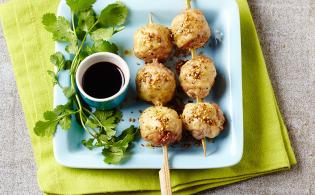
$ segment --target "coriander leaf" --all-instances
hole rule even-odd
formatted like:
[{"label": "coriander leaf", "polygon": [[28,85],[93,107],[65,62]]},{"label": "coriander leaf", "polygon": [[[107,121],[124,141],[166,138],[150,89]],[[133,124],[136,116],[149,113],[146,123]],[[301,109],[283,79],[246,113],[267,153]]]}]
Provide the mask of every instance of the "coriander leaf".
[{"label": "coriander leaf", "polygon": [[97,147],[94,145],[94,140],[96,139],[93,138],[91,138],[87,140],[82,140],[82,144],[87,148],[90,150],[94,149],[95,148]]},{"label": "coriander leaf", "polygon": [[64,69],[66,70],[71,68],[72,61],[70,60],[66,60],[65,62]]},{"label": "coriander leaf", "polygon": [[41,136],[50,136],[54,134],[56,130],[56,128],[58,124],[59,123],[63,129],[69,129],[71,126],[71,115],[77,113],[71,109],[71,102],[70,100],[67,104],[63,105],[59,105],[52,111],[48,111],[43,114],[45,121],[39,121],[35,124],[34,131],[36,135]]},{"label": "coriander leaf", "polygon": [[89,10],[79,12],[77,15],[78,20],[78,24],[76,30],[79,31],[87,32],[92,28],[96,21],[96,15],[93,9],[89,9]]},{"label": "coriander leaf", "polygon": [[97,111],[93,113],[96,118],[101,122],[101,126],[99,127],[103,128],[106,133],[107,138],[108,140],[112,138],[116,133],[115,128],[120,119],[118,119],[115,115],[113,111]]},{"label": "coriander leaf", "polygon": [[114,129],[117,125],[117,124],[120,120],[120,118],[121,114],[115,114],[121,112],[105,111],[96,111],[95,113],[94,111],[94,116],[98,118],[98,119],[102,124],[105,129]]},{"label": "coriander leaf", "polygon": [[70,98],[75,94],[75,90],[71,87],[64,87],[63,90],[64,95],[68,98]]},{"label": "coriander leaf", "polygon": [[111,43],[107,41],[98,41],[94,42],[94,43],[92,47],[92,49],[94,53],[99,52],[106,52],[117,53],[118,51],[118,47],[113,43]]},{"label": "coriander leaf", "polygon": [[66,104],[62,105],[62,104],[56,106],[53,111],[58,115],[62,114],[63,113],[68,113],[72,111],[74,111],[72,105],[72,101],[69,100]]},{"label": "coriander leaf", "polygon": [[91,48],[89,45],[85,45],[81,51],[79,57],[80,61],[81,61],[88,56],[92,54],[93,54],[92,46]]},{"label": "coriander leaf", "polygon": [[110,143],[111,139],[109,142],[108,137],[109,136],[103,135],[105,134],[100,134],[98,138],[99,139],[101,143],[105,143],[103,145],[106,147],[110,145],[111,145],[111,141]]},{"label": "coriander leaf", "polygon": [[58,81],[58,77],[56,73],[54,71],[48,70],[47,71],[48,75],[52,77],[53,81],[54,86],[55,85],[59,83]]},{"label": "coriander leaf", "polygon": [[122,159],[124,155],[124,153],[123,149],[117,148],[112,148],[108,149],[104,148],[102,152],[103,156],[105,157],[104,162],[110,164],[118,164]]},{"label": "coriander leaf", "polygon": [[55,15],[56,14],[50,13],[46,13],[48,14],[43,15],[42,20],[43,25],[44,25],[46,30],[50,32],[51,32],[55,31],[56,27],[56,23],[57,19]]},{"label": "coriander leaf", "polygon": [[64,116],[73,114],[78,111],[72,108],[74,107],[72,107],[73,105],[71,100],[69,100],[69,102],[67,104],[63,105],[59,105],[56,107],[54,107],[56,108],[52,111],[55,112],[58,117],[60,116]]},{"label": "coriander leaf", "polygon": [[60,115],[63,113],[65,113],[68,108],[68,105],[66,104],[64,105],[60,105],[56,106],[54,110],[52,111],[56,113],[55,114],[59,116]]},{"label": "coriander leaf", "polygon": [[91,33],[91,37],[93,41],[98,41],[109,40],[112,36],[114,32],[114,29],[111,27],[107,28],[100,28],[96,30]]},{"label": "coriander leaf", "polygon": [[57,52],[53,54],[50,57],[50,62],[56,66],[58,70],[58,71],[64,69],[65,65],[65,60],[63,54],[61,52]]},{"label": "coriander leaf", "polygon": [[118,111],[115,111],[113,116],[116,118],[116,122],[118,123],[121,119],[123,115],[122,116],[122,112]]},{"label": "coriander leaf", "polygon": [[85,32],[78,27],[77,26],[75,30],[76,32],[77,38],[82,41],[83,40],[85,35],[86,35],[86,32]]},{"label": "coriander leaf", "polygon": [[56,120],[57,118],[57,114],[55,112],[51,111],[46,111],[43,115],[45,120]]},{"label": "coriander leaf", "polygon": [[82,51],[83,52],[87,53],[89,55],[93,53],[92,47],[91,47],[87,45],[87,46],[84,47]]},{"label": "coriander leaf", "polygon": [[139,133],[139,129],[135,127],[132,124],[130,127],[124,130],[118,138],[118,141],[115,143],[119,143],[121,141],[123,143],[128,143],[135,139],[138,135]]},{"label": "coriander leaf", "polygon": [[72,41],[67,45],[65,49],[68,53],[75,54],[76,54],[77,50],[78,52],[78,47],[77,42],[78,41],[74,40]]},{"label": "coriander leaf", "polygon": [[105,129],[107,140],[113,139],[112,138],[114,135],[115,137],[116,132],[117,131],[112,128],[105,128],[104,131]]},{"label": "coriander leaf", "polygon": [[123,159],[124,155],[124,154],[130,145],[130,141],[131,142],[137,137],[139,130],[140,129],[133,127],[135,126],[130,126],[128,129],[124,130],[122,134],[119,137],[115,138],[119,140],[109,145],[105,145],[105,146],[102,152],[103,156],[105,157],[104,162],[111,164],[116,164],[120,162]]},{"label": "coriander leaf", "polygon": [[93,129],[99,128],[98,127],[98,125],[95,120],[89,119],[87,119],[85,125]]},{"label": "coriander leaf", "polygon": [[126,6],[124,4],[120,3],[114,3],[107,6],[107,7],[102,10],[98,20],[100,24],[101,24],[104,26],[111,26],[113,27],[118,26],[124,24],[128,14],[128,10]]},{"label": "coriander leaf", "polygon": [[55,14],[50,13],[46,13],[48,14],[43,15],[42,20],[43,26],[44,24],[45,29],[53,34],[53,39],[57,41],[66,42],[72,42],[76,41],[76,39],[75,35],[70,26],[70,23],[64,17],[60,16],[56,17]]},{"label": "coriander leaf", "polygon": [[105,120],[114,114],[114,111],[112,110],[104,111],[98,110],[93,113],[98,119],[102,121],[103,120]]},{"label": "coriander leaf", "polygon": [[66,130],[70,128],[71,126],[71,119],[70,115],[68,115],[64,117],[59,121],[59,124],[63,130]]},{"label": "coriander leaf", "polygon": [[117,125],[120,120],[122,115],[120,112],[116,111],[105,111],[97,110],[90,116],[86,122],[86,126],[87,126],[93,129],[99,128],[102,135],[105,140],[110,140],[116,134],[116,130],[115,129]]},{"label": "coriander leaf", "polygon": [[92,5],[97,1],[95,0],[66,0],[67,4],[71,9],[73,12],[77,12],[86,10],[92,7]]},{"label": "coriander leaf", "polygon": [[35,125],[34,130],[35,134],[42,137],[45,136],[50,136],[54,134],[56,130],[56,127],[58,123],[58,121],[53,120],[51,121],[38,121]]}]

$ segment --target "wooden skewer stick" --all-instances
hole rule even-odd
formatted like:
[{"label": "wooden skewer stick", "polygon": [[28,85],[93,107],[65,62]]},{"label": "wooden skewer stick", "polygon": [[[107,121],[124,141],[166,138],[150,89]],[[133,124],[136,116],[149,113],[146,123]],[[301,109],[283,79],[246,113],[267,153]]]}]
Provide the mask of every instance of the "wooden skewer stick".
[{"label": "wooden skewer stick", "polygon": [[172,195],[171,184],[170,178],[170,174],[168,158],[168,147],[167,145],[163,145],[163,164],[161,170],[159,172],[160,183],[161,193],[163,195]]},{"label": "wooden skewer stick", "polygon": [[149,24],[152,24],[153,23],[152,16],[152,12],[150,12],[149,15]]},{"label": "wooden skewer stick", "polygon": [[186,0],[186,9],[191,9],[191,0]]},{"label": "wooden skewer stick", "polygon": [[206,158],[207,152],[206,139],[207,138],[204,138],[201,140],[204,154],[204,158],[205,156]]},{"label": "wooden skewer stick", "polygon": [[[201,140],[204,154],[204,157],[206,157],[207,153],[206,139],[207,138],[204,138]],[[200,103],[198,102],[202,102],[202,99],[197,98],[197,102]]]},{"label": "wooden skewer stick", "polygon": [[191,53],[192,59],[193,59],[197,56],[196,51],[195,49],[191,49]]},{"label": "wooden skewer stick", "polygon": [[[163,164],[160,171],[159,172],[160,186],[161,190],[161,194],[164,195],[172,195],[171,185],[170,176],[169,164],[168,157],[168,146],[166,145],[164,145],[162,146],[163,150]],[[157,106],[162,106],[162,103],[160,102],[158,102],[154,105]]]},{"label": "wooden skewer stick", "polygon": [[[206,138],[204,138],[201,140],[204,154],[205,158],[207,154]],[[191,9],[191,0],[186,0],[186,9]],[[196,56],[197,56],[196,51],[195,49],[191,49],[191,54],[193,60]],[[197,97],[197,102],[202,102],[202,100],[198,98]]]}]

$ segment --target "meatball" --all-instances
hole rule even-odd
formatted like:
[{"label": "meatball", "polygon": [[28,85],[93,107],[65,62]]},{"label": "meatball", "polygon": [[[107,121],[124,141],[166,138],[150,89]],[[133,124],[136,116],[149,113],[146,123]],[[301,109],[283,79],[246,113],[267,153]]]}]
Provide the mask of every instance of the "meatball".
[{"label": "meatball", "polygon": [[219,106],[215,104],[205,103],[190,103],[185,106],[185,107],[181,117],[183,122],[184,128],[189,131],[190,131],[193,137],[199,140],[200,140],[206,137],[211,138],[213,138],[217,136],[223,129],[223,127],[225,120],[223,113],[219,107]]},{"label": "meatball", "polygon": [[149,142],[154,146],[167,145],[175,142],[180,140],[182,135],[182,122],[176,111],[172,109],[166,107],[158,106],[150,107],[144,111],[141,115],[139,120],[141,136],[143,137],[143,139]]},{"label": "meatball", "polygon": [[140,98],[146,101],[151,102],[155,105],[163,105],[167,103],[167,102],[171,100],[174,94],[176,86],[175,76],[173,72],[167,68],[163,64],[156,62],[152,62],[154,63],[147,64],[141,68],[139,70],[136,76],[136,85],[138,94]]},{"label": "meatball", "polygon": [[202,47],[208,40],[211,34],[210,28],[206,20],[206,19],[201,11],[196,9],[190,9],[184,11],[173,19],[172,24],[172,32],[175,43],[179,49],[196,49]]},{"label": "meatball", "polygon": [[166,60],[171,54],[173,47],[171,39],[171,34],[169,29],[168,28],[158,24],[151,23],[144,26],[137,30],[135,34],[134,35],[134,52],[137,57],[147,62],[151,62],[155,59],[162,61]]},{"label": "meatball", "polygon": [[193,98],[197,99],[197,98],[201,99],[207,96],[214,83],[216,75],[217,75],[216,70],[214,64],[212,60],[205,56],[198,56],[193,59],[186,62],[181,68],[179,78],[180,84],[187,95]]}]

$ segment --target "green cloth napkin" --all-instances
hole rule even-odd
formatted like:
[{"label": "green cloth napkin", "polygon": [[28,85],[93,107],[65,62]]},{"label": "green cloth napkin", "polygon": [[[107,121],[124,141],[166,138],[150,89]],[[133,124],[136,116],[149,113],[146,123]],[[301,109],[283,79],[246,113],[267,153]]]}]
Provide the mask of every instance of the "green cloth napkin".
[{"label": "green cloth napkin", "polygon": [[[88,170],[67,168],[59,165],[55,161],[52,149],[52,140],[48,138],[40,138],[34,135],[33,130],[34,123],[42,117],[42,113],[52,107],[53,100],[51,79],[47,75],[46,71],[53,68],[49,61],[50,54],[54,52],[54,44],[49,33],[45,31],[41,23],[41,16],[47,12],[55,12],[59,1],[55,0],[13,0],[6,4],[1,5],[0,12],[4,33],[13,65],[19,93],[29,132],[37,166],[37,175],[40,188],[44,193],[63,194],[81,194],[105,192],[148,193],[159,193],[159,188],[158,170]],[[249,179],[250,178],[277,171],[290,169],[291,165],[296,164],[296,160],[290,144],[287,130],[281,116],[268,75],[260,45],[248,5],[246,0],[238,0],[241,19],[243,74],[244,130],[244,153],[241,162],[233,167],[207,170],[171,170],[172,189],[179,194],[191,194],[207,189]]]}]

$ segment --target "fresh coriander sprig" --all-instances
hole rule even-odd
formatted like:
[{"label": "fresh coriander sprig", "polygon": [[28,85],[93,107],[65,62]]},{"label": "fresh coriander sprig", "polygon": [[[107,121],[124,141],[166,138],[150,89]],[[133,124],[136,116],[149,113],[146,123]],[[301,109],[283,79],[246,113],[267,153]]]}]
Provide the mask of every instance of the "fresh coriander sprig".
[{"label": "fresh coriander sprig", "polygon": [[[66,18],[50,13],[44,14],[42,22],[46,30],[52,33],[54,41],[63,42],[67,44],[65,50],[74,56],[72,60],[66,60],[61,52],[57,52],[50,57],[50,62],[56,66],[56,72],[48,71],[48,73],[53,79],[54,84],[59,85],[65,95],[69,100],[67,104],[58,106],[52,111],[48,111],[44,113],[44,120],[37,122],[34,128],[35,134],[39,136],[50,136],[54,134],[58,123],[65,131],[71,127],[71,118],[76,118],[84,129],[90,134],[92,138],[81,141],[85,146],[90,149],[97,147],[103,147],[104,162],[109,163],[119,163],[130,144],[138,136],[138,128],[131,126],[123,132],[120,136],[116,137],[116,127],[122,117],[121,111],[105,111],[97,110],[93,112],[82,104],[81,100],[75,89],[75,74],[80,63],[84,58],[93,53],[104,51],[117,53],[118,49],[114,43],[109,42],[109,39],[115,34],[124,29],[124,24],[128,14],[128,8],[119,1],[109,5],[103,9],[99,15],[95,13],[92,7],[96,0],[66,0],[67,4],[71,10],[71,24]],[[69,70],[70,78],[70,87],[62,86],[58,79],[59,72],[64,70]],[[92,44],[87,44],[88,35],[91,38]]]}]

